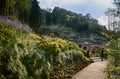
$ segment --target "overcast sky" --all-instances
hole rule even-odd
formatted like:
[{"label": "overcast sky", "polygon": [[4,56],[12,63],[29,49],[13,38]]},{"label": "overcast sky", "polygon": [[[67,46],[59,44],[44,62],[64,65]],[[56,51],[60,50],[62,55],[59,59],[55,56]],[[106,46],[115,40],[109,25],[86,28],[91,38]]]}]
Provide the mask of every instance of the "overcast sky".
[{"label": "overcast sky", "polygon": [[52,10],[55,6],[67,9],[68,10],[78,13],[80,13],[84,15],[87,13],[90,13],[92,17],[98,19],[99,23],[103,25],[107,25],[107,19],[106,21],[107,17],[105,17],[105,11],[109,8],[113,7],[112,1],[114,0],[38,0],[40,3],[40,7],[43,8],[52,8]]}]

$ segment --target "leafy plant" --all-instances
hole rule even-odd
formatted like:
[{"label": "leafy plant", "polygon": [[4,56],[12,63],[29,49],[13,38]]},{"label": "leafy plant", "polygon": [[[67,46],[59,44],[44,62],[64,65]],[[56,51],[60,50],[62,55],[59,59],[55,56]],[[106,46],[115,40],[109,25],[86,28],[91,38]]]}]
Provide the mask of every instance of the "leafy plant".
[{"label": "leafy plant", "polygon": [[[61,78],[59,79],[69,78],[79,70],[77,69],[81,69],[87,65],[91,62],[88,58],[86,58],[81,50],[78,46],[78,45],[73,42],[59,38],[47,38],[43,39],[37,35],[30,32],[25,31],[18,28],[17,27],[10,24],[5,23],[1,23],[0,26],[0,67],[0,79],[41,79],[54,79]],[[71,76],[66,76],[69,74]],[[62,75],[57,75],[60,74]]]},{"label": "leafy plant", "polygon": [[31,30],[28,26],[21,23],[17,20],[11,20],[6,17],[7,16],[0,15],[0,23],[3,24],[11,25],[12,26],[18,28],[27,32],[31,32]]},{"label": "leafy plant", "polygon": [[120,76],[120,39],[114,40],[114,39],[110,41],[107,46],[109,48],[107,48],[109,52],[108,57],[109,62],[106,70],[107,71],[109,75],[108,78],[113,79],[119,79],[120,78],[119,74]]}]

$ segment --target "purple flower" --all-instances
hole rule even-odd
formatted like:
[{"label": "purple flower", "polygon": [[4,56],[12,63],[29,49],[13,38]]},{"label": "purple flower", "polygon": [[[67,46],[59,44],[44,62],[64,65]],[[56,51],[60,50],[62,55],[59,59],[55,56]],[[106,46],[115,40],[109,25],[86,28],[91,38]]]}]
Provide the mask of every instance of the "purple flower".
[{"label": "purple flower", "polygon": [[31,32],[31,30],[28,25],[24,25],[18,21],[16,20],[11,20],[6,17],[7,16],[0,15],[0,23],[9,24],[14,26],[27,32]]},{"label": "purple flower", "polygon": [[1,15],[0,14],[0,18],[4,19],[5,20],[9,19],[5,16]]}]

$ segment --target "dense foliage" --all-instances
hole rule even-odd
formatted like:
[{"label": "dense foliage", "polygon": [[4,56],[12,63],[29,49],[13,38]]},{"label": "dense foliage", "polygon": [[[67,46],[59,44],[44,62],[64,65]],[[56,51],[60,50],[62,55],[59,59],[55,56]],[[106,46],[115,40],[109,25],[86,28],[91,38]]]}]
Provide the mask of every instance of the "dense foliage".
[{"label": "dense foliage", "polygon": [[95,19],[91,17],[89,13],[84,16],[82,14],[78,14],[67,10],[62,8],[56,7],[55,7],[52,12],[52,10],[48,8],[46,9],[41,9],[39,5],[39,2],[36,0],[17,0],[19,1],[13,0],[8,0],[10,1],[5,0],[1,0],[0,7],[1,8],[0,11],[0,15],[5,15],[14,16],[18,17],[19,20],[28,24],[36,31],[38,32],[38,30],[37,30],[40,26],[41,25],[58,25],[62,26],[60,25],[67,27],[67,28],[71,28],[78,32],[87,31],[94,33],[99,33],[106,30],[105,26],[99,25],[98,21]]},{"label": "dense foliage", "polygon": [[69,42],[69,41],[58,38],[46,38],[42,40],[41,40],[39,44],[39,47],[43,49],[44,50],[49,51],[49,53],[54,53],[59,54],[57,53],[62,52],[68,50],[76,50],[76,51],[80,50],[78,46],[74,43],[73,42]]},{"label": "dense foliage", "polygon": [[84,31],[89,31],[94,33],[98,33],[102,31],[105,31],[107,29],[103,26],[99,25],[98,21],[95,19],[91,17],[89,13],[84,16],[82,14],[78,14],[67,10],[62,8],[56,7],[55,7],[52,13],[52,18],[53,24],[62,25],[66,25],[64,26],[69,27],[79,32]]},{"label": "dense foliage", "polygon": [[[8,19],[5,21],[11,21],[10,23],[4,22],[2,19],[4,18],[1,18],[0,21],[1,22],[0,27],[0,79],[42,79],[64,79],[69,77],[69,78],[74,74],[80,69],[84,67],[90,63],[90,59],[89,59],[86,57],[84,55],[81,50],[75,43],[65,40],[58,38],[45,38],[43,39],[37,35],[30,32],[21,28],[19,28],[18,24],[17,26],[11,23],[13,22],[15,22]],[[24,26],[23,24],[19,23],[19,25]]]},{"label": "dense foliage", "polygon": [[[40,25],[40,8],[38,3],[37,0],[33,0],[32,2],[32,6],[30,12],[31,12],[30,15],[29,24],[35,29],[36,28],[37,30]],[[36,26],[36,27],[35,28],[35,26]]]},{"label": "dense foliage", "polygon": [[24,24],[24,25],[17,20],[12,20],[8,19],[8,17],[1,15],[0,16],[0,24],[2,24],[13,25],[15,27],[25,31],[29,32],[33,31],[28,27],[30,26],[28,26]]},{"label": "dense foliage", "polygon": [[120,77],[120,39],[114,40],[115,39],[111,40],[107,45],[106,44],[108,53],[108,58],[109,62],[106,70],[108,73],[108,79],[119,79]]}]

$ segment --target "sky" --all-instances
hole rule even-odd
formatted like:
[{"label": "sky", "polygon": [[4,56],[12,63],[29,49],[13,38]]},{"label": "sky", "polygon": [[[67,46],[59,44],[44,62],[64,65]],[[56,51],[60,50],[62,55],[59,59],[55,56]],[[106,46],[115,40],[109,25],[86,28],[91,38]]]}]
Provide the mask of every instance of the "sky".
[{"label": "sky", "polygon": [[77,12],[75,13],[86,15],[88,13],[90,13],[93,18],[96,18],[101,25],[106,25],[107,27],[107,16],[105,16],[105,10],[106,12],[108,8],[112,8],[113,6],[112,1],[114,0],[37,0],[41,3],[39,4],[41,8],[50,8],[52,9],[57,6],[58,7],[63,8],[69,10],[73,12]]}]

